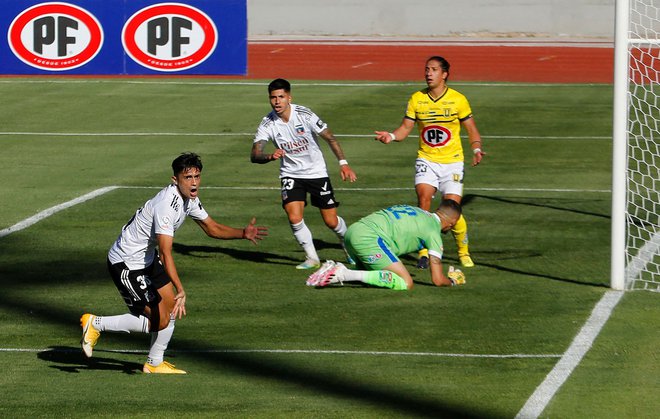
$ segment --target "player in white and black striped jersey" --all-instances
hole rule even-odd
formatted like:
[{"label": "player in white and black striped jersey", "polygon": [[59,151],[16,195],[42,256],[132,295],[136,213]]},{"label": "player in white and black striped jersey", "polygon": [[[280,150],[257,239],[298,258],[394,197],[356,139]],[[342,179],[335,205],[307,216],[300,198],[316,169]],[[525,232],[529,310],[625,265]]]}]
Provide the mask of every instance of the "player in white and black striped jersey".
[{"label": "player in white and black striped jersey", "polygon": [[81,343],[84,354],[90,358],[101,332],[151,332],[152,340],[148,357],[142,371],[146,373],[159,373],[180,374],[185,372],[164,361],[164,353],[174,331],[175,320],[186,314],[186,294],[173,260],[172,249],[175,231],[181,226],[187,216],[191,216],[209,237],[220,239],[246,239],[256,243],[267,234],[267,228],[255,225],[256,221],[254,217],[244,229],[234,228],[218,223],[211,218],[203,207],[198,197],[201,180],[202,162],[198,155],[191,153],[183,153],[172,162],[173,173],[172,182],[144,204],[126,224],[108,254],[108,268],[113,279],[130,312],[122,315],[98,316],[87,313],[80,318],[83,331]]},{"label": "player in white and black striped jersey", "polygon": [[[343,237],[347,228],[345,221],[337,213],[338,203],[335,198],[323,154],[318,141],[318,137],[324,138],[339,162],[341,179],[353,182],[357,179],[355,172],[350,168],[339,143],[327,125],[309,108],[291,103],[291,85],[286,79],[275,79],[268,85],[269,101],[273,110],[262,119],[255,136],[251,153],[251,162],[260,164],[280,160],[280,172],[282,203],[295,238],[306,253],[306,260],[297,266],[298,269],[314,269],[320,267],[320,259],[315,248],[311,231],[306,225],[304,219],[304,210],[309,193],[312,206],[318,207],[326,226],[335,232],[343,245]],[[272,153],[265,153],[265,147],[268,142],[272,142],[276,150]]]}]

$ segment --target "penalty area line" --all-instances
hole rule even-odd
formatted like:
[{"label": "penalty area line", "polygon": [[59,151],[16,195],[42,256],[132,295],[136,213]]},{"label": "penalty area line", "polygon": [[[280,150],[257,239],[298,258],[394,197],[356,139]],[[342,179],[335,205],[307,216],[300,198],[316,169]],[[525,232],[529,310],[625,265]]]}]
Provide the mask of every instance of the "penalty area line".
[{"label": "penalty area line", "polygon": [[623,291],[607,291],[593,309],[589,318],[575,337],[569,347],[543,381],[529,398],[515,417],[517,419],[523,419],[538,418],[545,409],[556,393],[569,377],[589,350],[623,295]]}]

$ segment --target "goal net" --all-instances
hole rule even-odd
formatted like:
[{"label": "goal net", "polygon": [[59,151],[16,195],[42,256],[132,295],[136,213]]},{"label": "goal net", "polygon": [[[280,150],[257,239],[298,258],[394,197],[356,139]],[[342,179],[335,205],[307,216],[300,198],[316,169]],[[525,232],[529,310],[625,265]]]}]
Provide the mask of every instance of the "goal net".
[{"label": "goal net", "polygon": [[[614,153],[613,212],[613,235],[612,250],[613,254],[612,287],[620,289],[642,289],[660,292],[660,0],[617,0],[617,15],[615,53]],[[624,236],[620,244],[614,241],[622,239],[614,234],[616,222],[621,223]],[[615,260],[621,257],[613,253],[620,251],[622,246],[624,255],[622,267],[615,267]],[[617,190],[619,170],[626,174],[620,184],[624,191]],[[627,16],[626,22],[618,21]],[[623,206],[614,200],[624,202]],[[618,166],[616,159],[622,161]]]}]

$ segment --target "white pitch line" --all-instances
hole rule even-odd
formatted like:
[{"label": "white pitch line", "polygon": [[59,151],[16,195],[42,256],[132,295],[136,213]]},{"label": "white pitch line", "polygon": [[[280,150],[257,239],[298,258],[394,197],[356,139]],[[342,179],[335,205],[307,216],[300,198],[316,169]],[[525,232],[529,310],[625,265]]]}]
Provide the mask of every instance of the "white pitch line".
[{"label": "white pitch line", "polygon": [[[120,189],[161,189],[163,186],[108,186],[91,192],[61,204],[51,207],[0,231],[0,238],[4,237],[12,233],[25,229],[54,214],[78,204],[95,198],[113,190]],[[553,192],[576,193],[610,193],[610,190],[576,189],[553,189],[531,188],[470,188],[469,191],[486,191],[509,192]],[[280,190],[280,187],[256,186],[205,186],[204,189],[215,190]],[[386,191],[401,191],[412,190],[412,187],[390,187],[386,188],[335,188],[335,190],[343,192]]]},{"label": "white pitch line", "polygon": [[[98,133],[92,132],[30,132],[8,131],[0,131],[0,136],[41,136],[64,137],[137,137],[151,136],[166,137],[170,136],[183,137],[254,137],[255,133],[253,132],[246,133],[242,132],[232,133],[206,133],[184,132],[117,132],[113,133],[109,132]],[[612,140],[612,136],[517,136],[513,135],[509,136],[492,136],[484,135],[481,137],[485,139],[504,140]],[[334,133],[335,137],[350,138],[373,138],[373,134],[340,134]]]},{"label": "white pitch line", "polygon": [[[167,352],[172,354],[199,353],[206,353],[210,354],[219,353],[259,353],[282,354],[343,355],[397,356],[440,357],[461,358],[482,358],[509,359],[560,358],[561,354],[476,354],[454,353],[422,352],[386,351],[331,350],[326,350],[270,349],[203,349],[201,350],[168,350]],[[23,352],[33,353],[50,351],[55,352],[79,352],[79,349],[59,348],[0,348],[0,352],[18,353]],[[117,349],[101,350],[98,352],[123,353],[149,353],[145,350]]]},{"label": "white pitch line", "polygon": [[34,215],[7,228],[0,231],[0,238],[29,227],[46,218],[58,212],[83,202],[93,199],[110,191],[117,189],[119,186],[111,186],[107,187],[101,188],[66,202],[49,208]]},{"label": "white pitch line", "polygon": [[[263,87],[267,86],[268,81],[218,81],[208,80],[202,81],[180,80],[161,80],[125,79],[121,78],[111,79],[57,79],[47,77],[39,79],[28,79],[20,78],[0,79],[0,84],[106,84],[151,85],[177,85],[184,86],[188,85],[221,86],[254,86]],[[515,83],[503,82],[451,82],[455,86],[502,87],[523,87],[527,88],[542,87],[594,87],[603,86],[603,83],[530,83],[519,82]],[[317,82],[295,81],[295,87],[390,87],[399,87],[416,86],[423,87],[423,83],[415,82]]]},{"label": "white pitch line", "polygon": [[538,418],[559,389],[569,377],[591,347],[596,338],[616,307],[624,293],[620,291],[607,291],[593,310],[589,318],[575,337],[569,347],[555,366],[536,389],[516,416],[516,419],[523,419]]}]

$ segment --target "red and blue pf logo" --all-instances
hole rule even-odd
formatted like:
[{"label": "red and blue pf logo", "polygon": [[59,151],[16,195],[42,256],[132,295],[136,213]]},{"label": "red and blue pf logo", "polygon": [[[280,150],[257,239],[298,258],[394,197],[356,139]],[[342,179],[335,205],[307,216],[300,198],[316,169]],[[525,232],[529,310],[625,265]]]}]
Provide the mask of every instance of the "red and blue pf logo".
[{"label": "red and blue pf logo", "polygon": [[8,31],[8,43],[13,53],[21,60],[32,67],[52,71],[61,71],[73,69],[81,66],[93,59],[101,49],[103,42],[103,30],[97,19],[91,13],[73,4],[54,2],[37,4],[21,12],[12,22]]},{"label": "red and blue pf logo", "polygon": [[122,43],[127,54],[137,63],[147,68],[158,71],[171,72],[184,70],[197,66],[209,57],[215,50],[218,39],[218,34],[214,23],[205,13],[189,5],[177,3],[160,3],[142,9],[131,16],[125,24],[122,31]]}]

